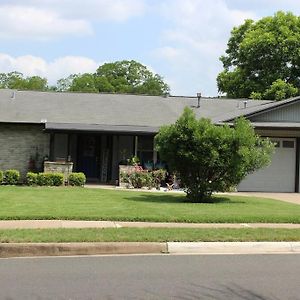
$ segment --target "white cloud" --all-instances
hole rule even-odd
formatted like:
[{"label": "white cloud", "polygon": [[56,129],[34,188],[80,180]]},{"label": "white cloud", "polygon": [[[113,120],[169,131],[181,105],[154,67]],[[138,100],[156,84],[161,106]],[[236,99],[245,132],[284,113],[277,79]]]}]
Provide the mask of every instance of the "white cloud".
[{"label": "white cloud", "polygon": [[48,79],[49,84],[55,84],[58,79],[69,76],[71,74],[90,72],[95,72],[98,66],[103,63],[97,62],[87,57],[75,56],[69,56],[61,57],[49,62],[40,57],[28,55],[16,57],[11,56],[6,54],[0,53],[0,68],[1,72],[5,72],[18,71],[22,73],[26,76],[32,76],[37,75]]},{"label": "white cloud", "polygon": [[93,22],[108,21],[122,22],[136,16],[142,15],[146,9],[146,5],[143,0],[84,0],[86,1],[78,0],[46,0],[42,1],[32,0],[25,1],[15,0],[4,0],[0,2],[0,37],[11,38],[51,39],[66,35],[89,35],[93,33]]},{"label": "white cloud", "polygon": [[84,35],[93,33],[90,25],[87,21],[78,19],[77,20],[65,19],[61,18],[57,13],[50,11],[43,10],[31,7],[13,6],[0,6],[0,36],[8,38],[26,38],[47,39],[65,35]]},{"label": "white cloud", "polygon": [[247,18],[256,18],[256,15],[252,12],[234,9],[229,9],[225,0],[216,0],[212,1],[200,0],[165,0],[160,7],[161,14],[172,24],[162,33],[163,45],[161,48],[154,50],[155,57],[159,56],[168,63],[169,69],[165,78],[172,77],[172,82],[176,84],[172,88],[172,94],[181,94],[187,91],[191,94],[201,91],[206,95],[216,95],[216,78],[221,69],[219,58],[224,52],[232,27],[241,24]]}]

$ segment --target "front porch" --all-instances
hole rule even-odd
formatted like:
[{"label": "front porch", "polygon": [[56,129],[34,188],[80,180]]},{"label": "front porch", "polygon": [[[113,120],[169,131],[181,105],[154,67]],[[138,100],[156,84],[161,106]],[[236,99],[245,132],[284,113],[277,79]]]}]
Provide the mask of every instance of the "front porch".
[{"label": "front porch", "polygon": [[157,163],[157,153],[154,149],[154,134],[140,134],[140,135],[97,132],[50,132],[50,150],[49,161],[58,161],[73,162],[73,172],[82,172],[87,176],[87,182],[116,184],[116,181],[119,180],[119,165],[126,163],[128,159],[134,156],[138,156],[143,167],[148,162]]}]

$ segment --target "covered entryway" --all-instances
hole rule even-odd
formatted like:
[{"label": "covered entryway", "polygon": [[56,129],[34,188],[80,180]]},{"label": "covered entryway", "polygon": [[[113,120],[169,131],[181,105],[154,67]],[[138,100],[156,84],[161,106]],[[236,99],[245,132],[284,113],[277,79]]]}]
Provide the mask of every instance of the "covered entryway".
[{"label": "covered entryway", "polygon": [[269,192],[295,192],[296,170],[296,139],[292,138],[275,138],[271,140],[276,143],[276,147],[275,152],[272,157],[272,160],[270,165],[254,173],[249,175],[242,181],[238,187],[238,191],[246,191]]}]

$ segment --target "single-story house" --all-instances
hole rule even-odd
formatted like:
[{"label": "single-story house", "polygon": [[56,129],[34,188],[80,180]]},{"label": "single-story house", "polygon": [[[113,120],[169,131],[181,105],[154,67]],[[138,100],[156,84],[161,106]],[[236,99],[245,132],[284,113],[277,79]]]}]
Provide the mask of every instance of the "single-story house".
[{"label": "single-story house", "polygon": [[134,155],[138,155],[142,162],[152,161],[157,162],[160,156],[153,148],[153,138],[161,125],[174,123],[181,114],[186,106],[191,107],[199,118],[203,117],[210,118],[215,124],[231,123],[236,117],[243,116],[250,120],[258,133],[262,136],[272,138],[276,143],[276,151],[272,158],[271,165],[248,176],[238,187],[241,191],[299,192],[300,126],[300,97],[290,99],[278,102],[238,99],[201,98],[199,106],[197,97],[157,96],[106,94],[66,93],[26,91],[17,91],[2,89],[0,93],[0,170],[11,169],[18,169],[23,176],[34,165],[37,170],[42,170],[44,158],[53,161],[73,161],[73,170],[84,172],[90,181],[107,182],[115,182],[118,178],[118,166],[120,162]]}]

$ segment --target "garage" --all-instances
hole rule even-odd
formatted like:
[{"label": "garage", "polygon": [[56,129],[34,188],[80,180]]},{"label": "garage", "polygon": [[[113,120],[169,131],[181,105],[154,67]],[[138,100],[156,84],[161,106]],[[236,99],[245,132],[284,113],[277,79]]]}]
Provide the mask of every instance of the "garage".
[{"label": "garage", "polygon": [[245,191],[268,192],[295,192],[296,168],[296,139],[288,138],[277,138],[272,140],[276,145],[275,152],[272,157],[272,160],[270,165],[254,173],[249,175],[240,183],[238,187],[238,191]]}]

